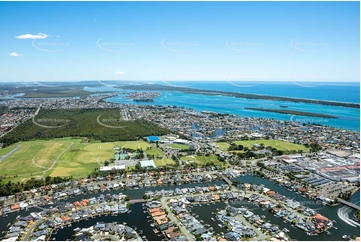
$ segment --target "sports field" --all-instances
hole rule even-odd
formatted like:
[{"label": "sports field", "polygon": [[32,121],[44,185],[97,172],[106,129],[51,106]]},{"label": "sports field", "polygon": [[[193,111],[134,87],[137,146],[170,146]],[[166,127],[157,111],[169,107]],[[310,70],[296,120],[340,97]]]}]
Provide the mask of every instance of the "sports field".
[{"label": "sports field", "polygon": [[12,150],[19,145],[21,146],[20,148],[0,162],[0,175],[17,175],[27,177],[32,175],[36,176],[38,175],[42,175],[42,172],[48,169],[56,159],[59,154],[68,147],[71,143],[70,139],[53,139],[55,140],[47,141],[41,140],[35,141],[21,142],[11,145],[0,151],[1,156],[6,154]]},{"label": "sports field", "polygon": [[208,163],[212,162],[216,165],[223,166],[228,164],[220,161],[219,161],[216,155],[204,156],[195,156],[191,155],[189,156],[185,156],[180,158],[180,160],[185,161],[189,161],[190,163],[195,162],[202,165],[206,165]]},{"label": "sports field", "polygon": [[156,166],[158,167],[168,165],[173,165],[176,163],[172,160],[174,159],[168,158],[163,158],[161,159],[155,159],[154,161]]},{"label": "sports field", "polygon": [[140,148],[146,150],[150,145],[143,141],[105,142],[107,143],[82,143],[82,139],[62,138],[64,139],[41,140],[16,143],[0,150],[0,156],[5,155],[20,145],[21,147],[0,162],[0,175],[12,176],[17,175],[21,178],[28,178],[32,176],[72,176],[76,178],[86,177],[96,168],[98,168],[104,164],[104,160],[108,160],[114,157],[114,147],[120,147],[136,149]]},{"label": "sports field", "polygon": [[150,147],[152,148],[149,150],[144,149],[146,154],[149,155],[154,155],[155,157],[158,156],[163,157],[165,156],[164,152],[163,152],[158,149],[154,147]]},{"label": "sports field", "polygon": [[[265,147],[270,146],[277,149],[278,150],[286,151],[295,150],[301,150],[305,152],[307,152],[309,149],[302,145],[292,143],[278,140],[272,140],[260,139],[262,140],[258,140],[238,141],[234,141],[235,144],[244,146],[245,147],[252,148],[254,144],[264,144]],[[226,151],[230,145],[229,143],[225,142],[218,142],[216,143],[222,150]]]}]

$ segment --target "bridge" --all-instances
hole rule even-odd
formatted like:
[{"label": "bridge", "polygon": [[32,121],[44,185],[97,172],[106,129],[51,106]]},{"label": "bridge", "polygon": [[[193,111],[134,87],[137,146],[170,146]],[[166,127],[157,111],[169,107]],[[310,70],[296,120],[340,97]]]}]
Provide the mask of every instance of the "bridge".
[{"label": "bridge", "polygon": [[147,201],[143,199],[133,199],[135,200],[131,200],[127,201],[131,204],[144,203]]},{"label": "bridge", "polygon": [[228,178],[222,175],[221,178],[222,176],[222,178],[227,184],[232,186],[233,184]]},{"label": "bridge", "polygon": [[339,199],[338,200],[340,203],[355,209],[360,210],[360,206],[354,204],[346,201],[342,199],[337,198]]}]

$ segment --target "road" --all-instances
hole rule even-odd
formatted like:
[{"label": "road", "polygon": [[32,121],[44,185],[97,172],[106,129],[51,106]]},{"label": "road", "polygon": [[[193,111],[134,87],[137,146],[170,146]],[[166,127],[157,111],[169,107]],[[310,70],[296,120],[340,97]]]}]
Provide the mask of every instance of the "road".
[{"label": "road", "polygon": [[47,170],[43,171],[42,179],[43,177],[44,179],[44,176],[46,172],[51,170],[57,162],[66,151],[68,151],[68,150],[73,144],[73,142],[71,142],[68,147],[59,154],[52,164]]},{"label": "road", "polygon": [[6,154],[0,157],[0,162],[7,158],[9,156],[20,148],[21,148],[21,145],[18,145],[18,146],[14,148],[14,149],[10,151]]},{"label": "road", "polygon": [[42,222],[42,220],[37,220],[39,221],[34,222],[29,229],[25,236],[24,235],[23,241],[29,241],[29,237],[31,236],[34,229],[34,228]]},{"label": "road", "polygon": [[[193,241],[197,240],[195,238],[184,226],[180,225],[180,223],[177,218],[175,218],[172,212],[166,202],[166,200],[170,198],[170,197],[162,197],[161,199],[161,203],[163,207],[164,208],[165,208],[168,213],[168,217],[173,221],[173,223],[178,225],[181,231],[189,241]],[[177,196],[175,197],[171,197],[173,198],[179,198],[182,196]]]},{"label": "road", "polygon": [[235,219],[242,222],[243,224],[249,228],[250,228],[257,233],[258,237],[257,235],[257,240],[264,241],[265,241],[266,237],[267,236],[260,231],[254,226],[250,223],[241,215],[237,215],[236,217],[235,215]]}]

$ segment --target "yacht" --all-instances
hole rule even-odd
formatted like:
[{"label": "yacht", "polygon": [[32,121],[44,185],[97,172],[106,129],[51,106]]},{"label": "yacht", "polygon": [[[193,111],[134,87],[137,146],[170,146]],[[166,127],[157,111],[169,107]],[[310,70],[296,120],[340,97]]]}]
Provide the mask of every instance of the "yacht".
[{"label": "yacht", "polygon": [[350,236],[348,235],[344,235],[343,234],[342,239],[346,240],[350,239]]}]

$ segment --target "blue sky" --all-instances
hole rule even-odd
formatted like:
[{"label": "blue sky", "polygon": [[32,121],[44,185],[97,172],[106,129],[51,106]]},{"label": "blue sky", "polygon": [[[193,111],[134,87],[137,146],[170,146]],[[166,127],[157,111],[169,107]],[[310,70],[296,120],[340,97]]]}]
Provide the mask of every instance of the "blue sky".
[{"label": "blue sky", "polygon": [[137,80],[146,81],[165,80],[251,80],[343,81],[360,81],[360,9],[359,2],[34,2],[0,2],[0,42],[1,82],[26,81],[69,81],[92,80]]}]

